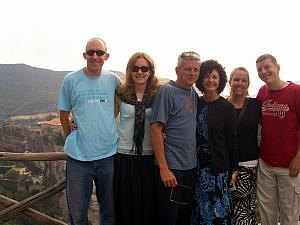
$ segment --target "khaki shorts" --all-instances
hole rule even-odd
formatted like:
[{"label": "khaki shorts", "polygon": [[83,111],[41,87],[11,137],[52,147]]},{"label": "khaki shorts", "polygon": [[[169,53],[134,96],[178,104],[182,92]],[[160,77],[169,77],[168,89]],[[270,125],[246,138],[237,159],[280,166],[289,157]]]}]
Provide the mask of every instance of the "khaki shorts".
[{"label": "khaki shorts", "polygon": [[300,211],[300,175],[293,178],[289,176],[289,169],[287,168],[273,167],[265,163],[263,160],[259,159],[259,164],[257,182],[257,193],[258,203],[261,221],[261,225],[277,225],[280,216],[280,225],[297,225],[298,223]]}]

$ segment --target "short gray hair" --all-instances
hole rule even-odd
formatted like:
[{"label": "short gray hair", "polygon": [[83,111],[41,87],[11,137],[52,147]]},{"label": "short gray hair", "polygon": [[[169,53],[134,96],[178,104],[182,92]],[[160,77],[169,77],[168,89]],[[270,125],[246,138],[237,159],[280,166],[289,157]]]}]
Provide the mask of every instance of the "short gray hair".
[{"label": "short gray hair", "polygon": [[264,54],[262,55],[257,58],[256,63],[262,62],[263,61],[267,59],[269,59],[275,64],[277,64],[277,60],[276,59],[273,55],[269,54]]},{"label": "short gray hair", "polygon": [[186,52],[182,52],[178,57],[178,66],[182,60],[193,60],[201,62],[200,55],[197,53],[193,51],[184,51]]}]

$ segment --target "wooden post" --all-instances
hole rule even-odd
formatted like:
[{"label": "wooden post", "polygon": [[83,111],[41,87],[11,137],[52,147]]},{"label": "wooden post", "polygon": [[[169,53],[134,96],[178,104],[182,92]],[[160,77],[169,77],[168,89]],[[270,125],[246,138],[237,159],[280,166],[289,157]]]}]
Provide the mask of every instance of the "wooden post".
[{"label": "wooden post", "polygon": [[0,152],[0,161],[51,161],[62,160],[66,160],[66,154],[63,152],[56,152],[38,153],[18,153],[4,152]]}]

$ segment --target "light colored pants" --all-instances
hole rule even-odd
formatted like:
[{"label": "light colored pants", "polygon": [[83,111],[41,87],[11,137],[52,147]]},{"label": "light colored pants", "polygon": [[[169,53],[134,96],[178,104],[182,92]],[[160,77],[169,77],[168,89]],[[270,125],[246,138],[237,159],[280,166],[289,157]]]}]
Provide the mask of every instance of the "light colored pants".
[{"label": "light colored pants", "polygon": [[287,168],[273,167],[265,163],[263,160],[259,159],[259,165],[257,181],[257,193],[258,203],[261,221],[262,225],[278,225],[278,217],[280,211],[280,225],[296,225],[299,218],[300,210],[300,176],[295,177],[293,178],[289,176],[289,169]]}]

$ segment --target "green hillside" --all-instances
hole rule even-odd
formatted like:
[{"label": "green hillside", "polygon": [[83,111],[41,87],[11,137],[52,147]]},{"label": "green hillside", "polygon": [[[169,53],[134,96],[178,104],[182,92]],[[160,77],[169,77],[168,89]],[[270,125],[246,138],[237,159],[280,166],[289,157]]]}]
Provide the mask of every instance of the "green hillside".
[{"label": "green hillside", "polygon": [[2,122],[10,116],[24,114],[29,114],[53,111],[56,111],[56,105],[59,88],[64,77],[69,71],[55,71],[33,67],[23,64],[0,64],[0,122]]}]

